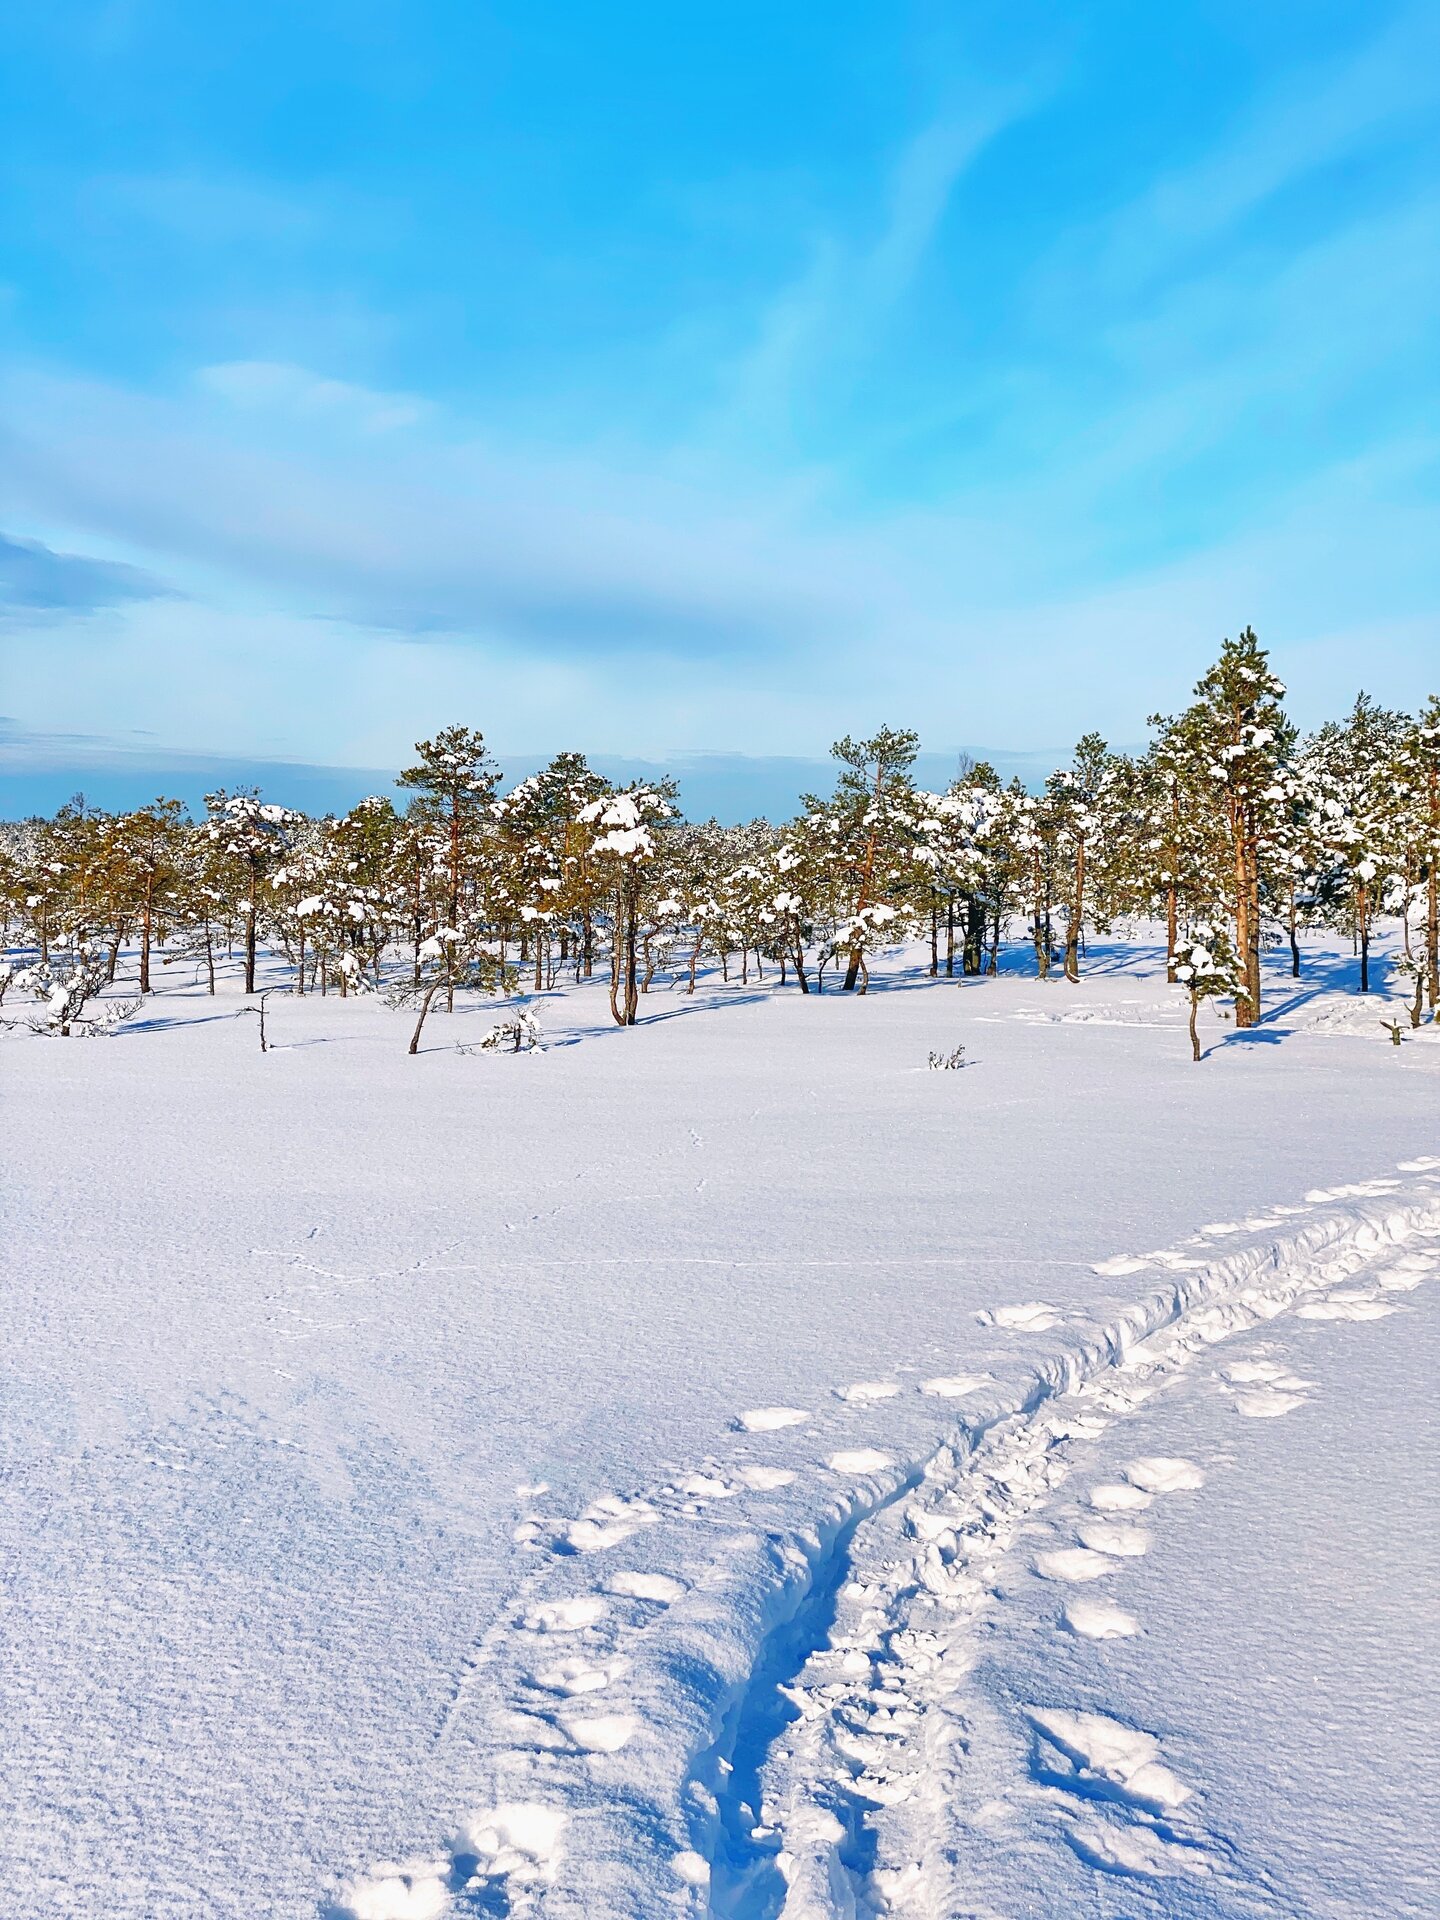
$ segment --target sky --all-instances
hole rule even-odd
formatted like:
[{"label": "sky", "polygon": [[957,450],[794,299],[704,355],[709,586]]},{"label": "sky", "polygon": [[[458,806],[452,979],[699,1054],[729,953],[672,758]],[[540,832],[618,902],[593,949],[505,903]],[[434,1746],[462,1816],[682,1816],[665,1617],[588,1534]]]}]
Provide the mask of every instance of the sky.
[{"label": "sky", "polygon": [[1025,774],[1094,728],[1123,746],[1184,700],[1225,636],[1252,622],[1310,726],[1368,692],[1410,708],[1440,683],[1440,7],[1331,0],[1119,0],[1072,10],[1020,0],[575,5],[574,0],[248,0],[52,0],[7,15],[0,87],[0,810],[51,808],[78,786],[111,804],[253,778],[278,798],[344,805],[406,763],[412,742],[455,720],[482,728],[509,768],[576,746],[616,769],[678,769],[692,810],[772,811],[818,777],[832,740],[885,723],[918,727],[935,770],[968,749]]}]

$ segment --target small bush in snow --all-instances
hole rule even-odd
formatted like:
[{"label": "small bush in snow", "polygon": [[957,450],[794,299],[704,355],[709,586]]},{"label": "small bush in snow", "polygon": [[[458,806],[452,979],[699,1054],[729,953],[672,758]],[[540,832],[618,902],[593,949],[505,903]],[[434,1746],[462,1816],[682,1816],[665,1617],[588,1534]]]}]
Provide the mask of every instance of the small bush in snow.
[{"label": "small bush in snow", "polygon": [[928,1063],[930,1070],[957,1070],[966,1066],[964,1045],[959,1045],[949,1053],[933,1050],[929,1052]]},{"label": "small bush in snow", "polygon": [[106,957],[84,942],[67,952],[57,952],[48,960],[6,975],[6,984],[42,1003],[43,1013],[27,1016],[27,1023],[34,1033],[60,1037],[90,1037],[109,1032],[139,1009],[140,1000],[103,1002],[87,1015],[85,1009],[105,985],[108,969]]},{"label": "small bush in snow", "polygon": [[[538,1018],[527,1010],[518,1008],[512,1017],[495,1025],[478,1042],[479,1050],[499,1052],[504,1051],[515,1052],[544,1050],[544,1043]],[[475,1049],[462,1049],[468,1053]]]}]

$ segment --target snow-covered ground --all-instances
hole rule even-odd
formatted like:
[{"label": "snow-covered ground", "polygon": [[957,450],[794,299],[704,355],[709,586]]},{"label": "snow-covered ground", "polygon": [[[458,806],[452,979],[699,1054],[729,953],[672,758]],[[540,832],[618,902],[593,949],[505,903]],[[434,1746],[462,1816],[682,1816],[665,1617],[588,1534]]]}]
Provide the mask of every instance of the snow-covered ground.
[{"label": "snow-covered ground", "polygon": [[[1425,1621],[1434,1614],[1433,1277],[1440,1277],[1440,1050],[1430,1029],[1392,1048],[1341,955],[1312,954],[1297,988],[1275,969],[1266,1024],[1245,1036],[1207,1019],[1200,1067],[1151,947],[1095,949],[1085,981],[926,981],[900,967],[863,1001],[757,984],[649,994],[638,1029],[613,1029],[599,984],[538,1001],[550,1049],[521,1058],[459,1052],[495,1019],[489,1007],[433,1017],[412,1060],[407,1017],[371,1000],[270,1000],[273,1050],[262,1056],[238,995],[167,991],[115,1037],[88,1042],[6,1035],[5,1470],[0,1482],[0,1908],[26,1917],[417,1920],[448,1913],[823,1915],[1423,1914],[1440,1903],[1422,1799],[1440,1750]],[[929,1072],[928,1053],[965,1045],[963,1072]]]}]

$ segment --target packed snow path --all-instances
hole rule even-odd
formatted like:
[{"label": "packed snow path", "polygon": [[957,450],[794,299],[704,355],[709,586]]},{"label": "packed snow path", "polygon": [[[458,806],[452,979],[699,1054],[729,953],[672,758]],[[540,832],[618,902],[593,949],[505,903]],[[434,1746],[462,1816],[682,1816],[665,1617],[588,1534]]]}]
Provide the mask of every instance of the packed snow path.
[{"label": "packed snow path", "polygon": [[[919,1457],[890,1442],[885,1416],[902,1391],[896,1380],[839,1384],[830,1407],[739,1410],[731,1443],[661,1484],[603,1498],[578,1516],[552,1512],[542,1487],[527,1488],[517,1534],[536,1562],[517,1599],[476,1648],[435,1735],[438,1764],[454,1741],[487,1742],[488,1793],[443,1852],[376,1866],[341,1889],[330,1911],[359,1920],[424,1920],[453,1911],[615,1916],[669,1910],[744,1920],[810,1920],[896,1911],[937,1919],[974,1911],[974,1849],[992,1843],[1006,1807],[973,1777],[971,1714],[991,1712],[971,1684],[981,1636],[1002,1610],[1021,1554],[1058,1594],[1053,1631],[1096,1643],[1137,1635],[1140,1623],[1106,1591],[1111,1577],[1150,1549],[1168,1500],[1200,1496],[1205,1472],[1182,1455],[1140,1455],[1090,1490],[1087,1513],[1068,1535],[1046,1524],[1062,1487],[1151,1400],[1211,1364],[1238,1417],[1276,1418],[1302,1405],[1309,1384],[1272,1360],[1222,1356],[1282,1316],[1363,1324],[1404,1310],[1407,1295],[1440,1270],[1440,1162],[1420,1160],[1390,1177],[1311,1195],[1244,1222],[1217,1222],[1183,1245],[1104,1264],[1173,1276],[1109,1323],[1063,1340],[1008,1394],[984,1377],[929,1377],[904,1389],[960,1408],[940,1444]],[[1284,1915],[1284,1898],[1204,1815],[1204,1793],[1173,1768],[1155,1732],[1104,1713],[1035,1699],[1016,1708],[1049,1826],[1082,1863],[1132,1884],[1164,1883],[1164,1914]],[[1022,1339],[1049,1332],[1060,1316],[1040,1302],[981,1312]]]}]

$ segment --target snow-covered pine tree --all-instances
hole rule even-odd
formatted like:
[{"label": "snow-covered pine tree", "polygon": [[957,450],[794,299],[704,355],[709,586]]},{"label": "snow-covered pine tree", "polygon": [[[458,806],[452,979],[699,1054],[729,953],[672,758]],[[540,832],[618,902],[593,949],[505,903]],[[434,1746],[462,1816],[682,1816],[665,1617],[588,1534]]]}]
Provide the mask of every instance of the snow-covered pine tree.
[{"label": "snow-covered pine tree", "polygon": [[1325,723],[1302,754],[1318,794],[1317,832],[1360,958],[1359,992],[1370,991],[1370,949],[1376,921],[1389,887],[1404,874],[1403,830],[1396,798],[1395,770],[1406,726],[1402,715],[1381,708],[1363,691],[1345,720]]},{"label": "snow-covered pine tree", "polygon": [[830,836],[837,887],[850,898],[840,910],[850,935],[842,991],[854,991],[860,982],[867,948],[883,942],[899,913],[885,896],[903,878],[895,871],[913,844],[916,814],[915,791],[910,775],[920,744],[915,731],[886,727],[864,741],[847,736],[832,747],[832,755],[842,764],[834,795],[827,804],[806,796],[807,809],[823,812],[836,829]]},{"label": "snow-covered pine tree", "polygon": [[1195,701],[1180,721],[1179,741],[1192,764],[1182,786],[1191,797],[1208,777],[1213,800],[1202,811],[1217,827],[1213,879],[1214,897],[1227,903],[1235,928],[1236,963],[1245,991],[1236,1001],[1236,1026],[1249,1028],[1261,1018],[1262,897],[1268,869],[1286,819],[1288,797],[1280,776],[1293,742],[1293,729],[1282,707],[1285,687],[1269,669],[1268,658],[1249,626],[1235,639],[1225,639],[1219,660],[1197,685]]},{"label": "snow-covered pine tree", "polygon": [[152,944],[158,914],[163,917],[165,903],[183,877],[188,821],[180,801],[159,797],[148,805],[117,817],[112,832],[117,882],[126,903],[126,917],[136,923],[139,935],[139,987],[142,997],[152,992],[151,973]]},{"label": "snow-covered pine tree", "polygon": [[417,795],[411,807],[420,822],[432,827],[443,845],[446,881],[445,924],[454,929],[462,918],[462,895],[473,866],[478,862],[500,773],[489,757],[481,732],[458,724],[416,744],[417,763],[401,772],[397,784]]},{"label": "snow-covered pine tree", "polygon": [[1189,1031],[1194,1062],[1203,1059],[1198,1030],[1198,1011],[1203,1000],[1221,996],[1234,998],[1237,1014],[1247,992],[1228,933],[1219,925],[1195,924],[1177,943],[1175,962],[1176,981],[1185,989],[1189,1003]]},{"label": "snow-covered pine tree", "polygon": [[282,806],[261,801],[256,789],[233,792],[220,789],[205,796],[207,834],[222,858],[222,871],[227,871],[236,884],[244,934],[244,991],[248,994],[255,992],[258,932],[262,883],[271,867],[283,858],[293,833],[298,830],[304,817]]},{"label": "snow-covered pine tree", "polygon": [[1423,930],[1421,968],[1425,998],[1432,1015],[1440,1008],[1440,695],[1431,695],[1421,713],[1404,728],[1396,762],[1402,839],[1406,848],[1407,874]]},{"label": "snow-covered pine tree", "polygon": [[1102,736],[1091,731],[1078,742],[1071,768],[1053,773],[1046,787],[1059,861],[1063,861],[1062,894],[1066,912],[1065,978],[1075,983],[1079,978],[1079,951],[1087,905],[1087,878],[1093,893],[1099,893],[1099,858],[1105,847],[1109,806],[1118,778],[1116,762]]},{"label": "snow-covered pine tree", "polygon": [[638,784],[592,801],[580,810],[579,824],[590,829],[588,857],[607,880],[611,906],[611,1011],[618,1026],[633,1026],[637,1022],[639,990],[638,943],[642,895],[648,869],[658,853],[658,835],[675,810],[665,789]]}]

